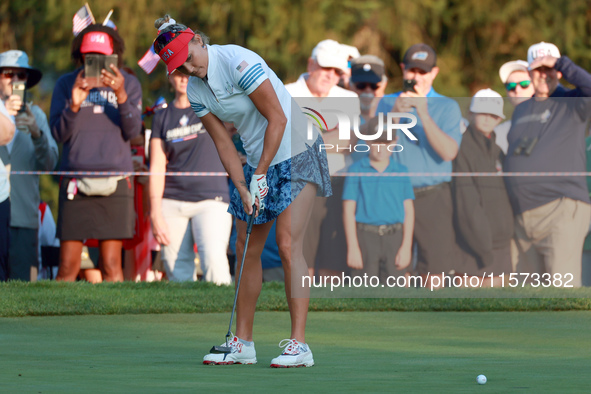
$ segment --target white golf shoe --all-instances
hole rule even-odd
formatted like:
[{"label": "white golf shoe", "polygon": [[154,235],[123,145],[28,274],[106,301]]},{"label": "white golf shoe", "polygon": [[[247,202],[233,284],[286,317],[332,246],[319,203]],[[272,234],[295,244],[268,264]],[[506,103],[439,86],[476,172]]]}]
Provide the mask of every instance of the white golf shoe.
[{"label": "white golf shoe", "polygon": [[284,339],[279,343],[279,347],[284,349],[283,353],[279,356],[273,359],[270,366],[273,368],[306,367],[310,367],[314,365],[313,355],[308,345],[300,342],[295,339]]},{"label": "white golf shoe", "polygon": [[[222,354],[211,353],[204,356],[203,364],[210,365],[220,365],[243,364],[257,364],[256,353],[254,343],[250,345],[246,345],[239,340],[237,336],[233,336],[233,338],[229,341],[228,345],[231,349],[231,353],[220,353]],[[226,346],[225,342],[220,346]]]}]

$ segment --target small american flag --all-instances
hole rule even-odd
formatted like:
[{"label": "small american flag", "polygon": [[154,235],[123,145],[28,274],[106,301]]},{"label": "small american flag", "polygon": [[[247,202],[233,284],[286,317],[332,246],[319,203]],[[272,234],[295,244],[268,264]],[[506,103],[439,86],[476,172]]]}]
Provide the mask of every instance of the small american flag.
[{"label": "small american flag", "polygon": [[77,11],[73,18],[73,33],[75,37],[83,30],[88,26],[94,23],[94,19],[87,3]]},{"label": "small american flag", "polygon": [[155,52],[152,45],[142,58],[138,61],[138,65],[149,75],[156,67],[160,58]]},{"label": "small american flag", "polygon": [[244,70],[248,65],[249,64],[245,61],[243,61],[238,65],[237,69],[241,74]]}]

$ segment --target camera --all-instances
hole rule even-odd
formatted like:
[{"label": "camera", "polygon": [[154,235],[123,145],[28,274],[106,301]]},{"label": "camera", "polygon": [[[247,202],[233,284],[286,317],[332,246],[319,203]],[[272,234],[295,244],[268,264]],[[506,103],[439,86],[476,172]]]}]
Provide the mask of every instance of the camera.
[{"label": "camera", "polygon": [[519,142],[513,153],[516,156],[523,154],[526,156],[530,156],[534,148],[538,141],[538,138],[536,137],[531,138],[523,137]]},{"label": "camera", "polygon": [[22,104],[18,112],[21,113],[25,112],[26,92],[26,82],[14,81],[16,82],[12,82],[12,94],[20,97],[22,102]]},{"label": "camera", "polygon": [[417,93],[415,89],[415,84],[416,86],[417,82],[415,79],[404,79],[403,82],[403,92],[412,92]]},{"label": "camera", "polygon": [[89,54],[85,56],[84,63],[84,74],[87,81],[90,87],[99,87],[103,86],[101,79],[101,71],[104,69],[111,73],[115,76],[115,72],[111,69],[110,64],[118,65],[118,58],[117,54],[113,55]]}]

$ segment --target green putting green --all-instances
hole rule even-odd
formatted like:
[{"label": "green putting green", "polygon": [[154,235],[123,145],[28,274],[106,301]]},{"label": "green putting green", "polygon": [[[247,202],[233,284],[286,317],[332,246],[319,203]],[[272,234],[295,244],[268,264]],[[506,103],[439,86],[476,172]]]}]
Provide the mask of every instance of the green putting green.
[{"label": "green putting green", "polygon": [[[202,366],[202,358],[212,345],[222,344],[227,328],[229,313],[182,314],[0,318],[0,391],[41,393],[56,392],[289,392],[476,392],[588,392],[591,381],[588,370],[591,363],[591,311],[571,312],[313,312],[309,314],[307,340],[313,350],[316,364],[313,368],[271,369],[268,362],[281,352],[277,345],[280,340],[289,336],[289,315],[285,312],[257,312],[255,324],[255,339],[258,365]],[[478,374],[487,375],[488,383],[481,387],[475,382]]]}]

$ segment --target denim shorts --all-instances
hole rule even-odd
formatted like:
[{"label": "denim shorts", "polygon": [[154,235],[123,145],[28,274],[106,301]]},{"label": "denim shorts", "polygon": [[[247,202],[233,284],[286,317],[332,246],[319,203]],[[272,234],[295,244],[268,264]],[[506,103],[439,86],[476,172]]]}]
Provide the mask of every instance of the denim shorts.
[{"label": "denim shorts", "polygon": [[[320,136],[312,146],[306,145],[307,149],[303,152],[291,158],[270,167],[267,173],[267,182],[269,189],[268,193],[264,200],[265,207],[255,220],[254,224],[262,224],[275,220],[295,199],[308,182],[317,185],[317,195],[323,197],[332,196],[332,192],[326,152],[320,150],[320,145],[324,142]],[[241,198],[237,189],[231,188],[231,200],[228,212],[244,222],[249,218],[244,210]],[[247,164],[243,167],[245,179],[248,185],[256,169]]]}]

